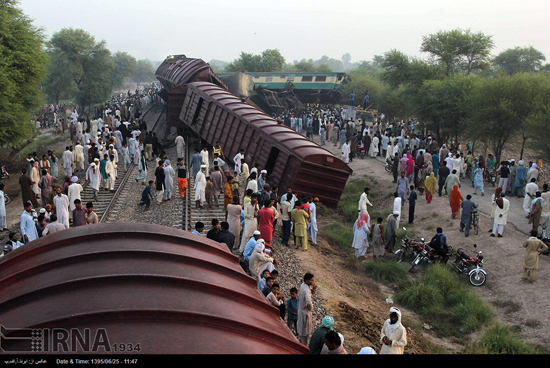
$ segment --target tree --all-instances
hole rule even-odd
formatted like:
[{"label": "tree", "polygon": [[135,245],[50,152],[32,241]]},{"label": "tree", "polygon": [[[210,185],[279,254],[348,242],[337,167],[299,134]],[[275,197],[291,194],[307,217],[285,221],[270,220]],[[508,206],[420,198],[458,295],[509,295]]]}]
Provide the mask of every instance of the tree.
[{"label": "tree", "polygon": [[132,56],[125,52],[121,52],[119,51],[112,55],[113,67],[111,71],[111,92],[113,89],[117,89],[123,86],[125,79],[133,75],[136,69],[136,59]]},{"label": "tree", "polygon": [[423,41],[420,50],[429,53],[431,57],[443,66],[445,75],[449,75],[455,72],[462,72],[465,74],[469,74],[473,72],[485,70],[489,65],[490,52],[494,46],[492,36],[488,36],[480,32],[474,34],[469,30],[456,29],[449,31],[442,31],[423,37]]},{"label": "tree", "polygon": [[394,49],[385,53],[382,65],[383,70],[381,78],[384,82],[393,87],[403,86],[415,90],[421,87],[425,80],[442,79],[443,77],[442,67],[438,65],[432,64],[416,58],[410,58],[402,52]]},{"label": "tree", "polygon": [[510,75],[518,73],[528,73],[541,71],[543,67],[543,63],[546,59],[545,54],[531,46],[529,47],[516,47],[512,49],[507,49],[503,51],[493,59],[498,69],[501,70]]},{"label": "tree", "polygon": [[46,93],[48,102],[58,104],[61,99],[69,99],[75,92],[71,76],[65,72],[69,69],[68,61],[59,54],[49,53],[49,59],[47,64],[48,76],[43,85],[43,91]]},{"label": "tree", "polygon": [[46,69],[47,57],[44,51],[44,37],[41,29],[36,28],[31,21],[17,6],[18,2],[14,0],[0,0],[0,128],[0,145],[11,144],[16,144],[29,137],[32,130],[31,117],[31,112],[42,103],[41,98],[40,84],[46,76]]},{"label": "tree", "polygon": [[151,61],[149,60],[137,60],[135,70],[131,78],[134,82],[138,83],[143,82],[151,82],[156,79],[155,74],[155,70]]},{"label": "tree", "polygon": [[459,137],[466,132],[467,127],[466,123],[468,115],[468,97],[477,84],[477,78],[470,76],[455,75],[441,80],[427,80],[417,92],[414,97],[414,103],[416,115],[423,123],[427,129],[433,133],[435,139],[440,146],[449,138],[453,136],[457,142]]},{"label": "tree", "polygon": [[235,72],[240,71],[244,73],[249,72],[277,72],[282,70],[285,63],[284,57],[280,54],[279,50],[273,49],[268,49],[257,55],[249,53],[241,52],[240,56],[225,67],[226,71],[231,72]]},{"label": "tree", "polygon": [[66,72],[70,75],[75,86],[75,97],[79,105],[83,107],[88,106],[91,104],[101,102],[108,98],[111,88],[111,71],[113,68],[113,62],[110,51],[105,47],[105,41],[96,42],[93,36],[81,29],[64,28],[52,36],[48,44],[48,53],[57,57],[65,62],[67,66]]}]

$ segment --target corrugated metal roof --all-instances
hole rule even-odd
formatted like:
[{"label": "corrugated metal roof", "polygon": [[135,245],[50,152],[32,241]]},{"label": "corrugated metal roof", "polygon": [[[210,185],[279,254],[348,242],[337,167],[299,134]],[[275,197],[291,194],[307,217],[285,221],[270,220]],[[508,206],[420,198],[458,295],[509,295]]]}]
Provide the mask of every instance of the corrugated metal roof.
[{"label": "corrugated metal roof", "polygon": [[[308,353],[308,348],[298,343],[279,315],[279,310],[270,305],[257,287],[256,280],[245,274],[238,261],[225,245],[185,231],[157,225],[137,223],[112,223],[73,228],[41,238],[13,251],[0,260],[0,320],[6,328],[63,329],[93,330],[104,329],[111,344],[118,343],[140,344],[140,353],[153,354],[273,354]],[[12,349],[23,342],[11,340]],[[79,345],[76,352],[84,352]]]}]

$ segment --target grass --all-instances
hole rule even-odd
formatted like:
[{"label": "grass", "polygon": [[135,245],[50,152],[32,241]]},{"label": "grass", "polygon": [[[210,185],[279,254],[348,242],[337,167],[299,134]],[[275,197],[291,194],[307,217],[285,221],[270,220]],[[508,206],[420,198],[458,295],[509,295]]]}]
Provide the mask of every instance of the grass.
[{"label": "grass", "polygon": [[[29,153],[37,152],[40,158],[42,154],[46,154],[47,150],[50,149],[54,145],[60,142],[64,142],[68,141],[69,137],[69,133],[64,134],[54,135],[46,134],[38,135],[35,139],[25,146],[14,156],[14,160],[21,160],[28,156]],[[59,157],[59,151],[58,154]]]},{"label": "grass", "polygon": [[492,310],[462,279],[447,266],[441,265],[433,265],[428,267],[425,274],[419,280],[411,280],[400,285],[395,297],[396,301],[417,312],[424,318],[430,321],[436,331],[457,336],[477,331],[492,322]]},{"label": "grass", "polygon": [[351,225],[340,222],[335,222],[328,225],[323,229],[321,231],[321,236],[326,239],[329,244],[338,248],[338,249],[351,251],[354,237],[353,229]]},{"label": "grass", "polygon": [[548,354],[548,348],[541,346],[534,345],[529,343],[525,343],[521,337],[511,332],[509,328],[500,324],[496,324],[487,330],[480,339],[473,343],[467,345],[464,353],[467,354]]},{"label": "grass", "polygon": [[408,272],[402,264],[394,262],[379,262],[373,261],[366,264],[365,268],[365,272],[372,278],[379,282],[388,283],[396,283],[403,282],[408,276]]}]

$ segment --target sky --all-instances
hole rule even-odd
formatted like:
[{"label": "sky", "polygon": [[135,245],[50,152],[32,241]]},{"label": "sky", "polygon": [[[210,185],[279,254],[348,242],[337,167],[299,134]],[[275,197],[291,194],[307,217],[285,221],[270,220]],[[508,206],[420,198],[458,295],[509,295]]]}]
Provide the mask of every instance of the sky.
[{"label": "sky", "polygon": [[460,0],[454,1],[432,0],[388,0],[375,2],[362,0],[331,1],[325,0],[204,0],[200,1],[178,0],[87,0],[20,0],[19,6],[37,27],[42,28],[47,38],[64,28],[80,28],[94,36],[97,41],[104,40],[111,52],[124,51],[138,59],[161,61],[171,54],[180,54],[209,61],[215,59],[231,62],[243,52],[258,54],[267,49],[278,49],[285,58],[287,63],[303,59],[318,59],[324,55],[339,60],[346,52],[352,56],[351,62],[370,60],[376,55],[395,49],[413,57],[426,58],[426,54],[419,52],[423,37],[437,32],[460,28],[492,35],[495,46],[491,54],[495,55],[509,48],[532,46],[544,53],[550,61],[550,21],[550,0]]}]

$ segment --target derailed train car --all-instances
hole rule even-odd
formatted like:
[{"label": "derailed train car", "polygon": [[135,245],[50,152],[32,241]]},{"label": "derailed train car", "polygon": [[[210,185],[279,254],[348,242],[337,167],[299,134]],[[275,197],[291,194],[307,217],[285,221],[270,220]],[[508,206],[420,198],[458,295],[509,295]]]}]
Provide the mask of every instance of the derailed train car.
[{"label": "derailed train car", "polygon": [[139,354],[308,354],[308,348],[298,342],[279,314],[279,310],[271,305],[257,287],[257,281],[243,271],[236,256],[231,253],[226,245],[195,234],[164,226],[140,223],[109,223],[68,229],[33,241],[0,258],[0,319],[2,323],[0,337],[1,350],[5,353],[75,354],[132,354],[133,359]]},{"label": "derailed train car", "polygon": [[194,132],[211,145],[220,142],[227,158],[231,159],[238,153],[240,148],[245,148],[245,160],[249,166],[257,164],[268,172],[268,183],[279,187],[283,193],[288,186],[301,195],[318,197],[322,203],[330,207],[336,207],[348,178],[352,172],[348,165],[324,148],[276,121],[264,112],[231,93],[221,79],[213,73],[208,64],[199,59],[191,59],[182,55],[167,58],[156,71],[157,78],[165,88],[161,94],[168,106],[167,124],[174,126],[183,125]]},{"label": "derailed train car", "polygon": [[284,190],[288,186],[301,195],[316,197],[323,203],[330,207],[336,206],[349,176],[352,172],[349,166],[325,149],[289,128],[280,124],[268,115],[252,106],[243,102],[225,89],[208,82],[189,83],[179,119],[209,143],[220,142],[226,156],[231,158],[239,152],[240,148],[245,148],[245,161],[250,165],[256,164],[268,172],[267,182]]}]

